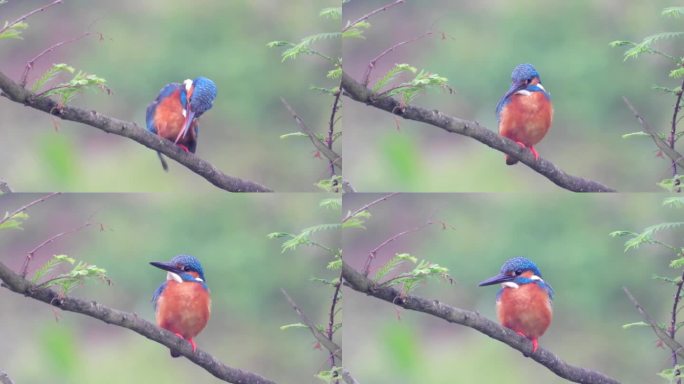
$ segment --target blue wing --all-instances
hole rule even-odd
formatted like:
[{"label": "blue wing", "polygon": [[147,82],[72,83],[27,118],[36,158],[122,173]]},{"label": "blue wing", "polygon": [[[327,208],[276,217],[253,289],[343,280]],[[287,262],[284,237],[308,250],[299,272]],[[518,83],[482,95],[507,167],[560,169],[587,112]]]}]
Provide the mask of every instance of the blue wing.
[{"label": "blue wing", "polygon": [[155,311],[156,311],[157,307],[157,303],[160,296],[166,287],[168,282],[166,281],[158,287],[154,293],[153,296],[152,300]]},{"label": "blue wing", "polygon": [[165,98],[169,96],[177,90],[182,88],[181,83],[171,83],[164,86],[160,91],[157,97],[153,102],[148,105],[146,112],[146,127],[149,132],[156,134],[157,132],[156,128],[154,125],[154,117],[157,105]]}]

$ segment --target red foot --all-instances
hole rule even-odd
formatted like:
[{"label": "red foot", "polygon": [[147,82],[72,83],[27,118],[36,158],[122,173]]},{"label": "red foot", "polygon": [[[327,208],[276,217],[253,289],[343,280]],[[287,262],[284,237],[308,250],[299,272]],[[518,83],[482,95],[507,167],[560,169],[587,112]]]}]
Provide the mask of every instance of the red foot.
[{"label": "red foot", "polygon": [[[535,338],[531,339],[530,339],[532,343],[532,353],[536,352],[538,348],[538,340]],[[526,336],[523,332],[517,331],[516,330],[517,335],[518,333],[519,335],[529,339],[527,335]]]},{"label": "red foot", "polygon": [[535,150],[533,146],[528,147],[534,156],[536,161],[537,160],[539,159],[539,155],[536,150]]},{"label": "red foot", "polygon": [[517,144],[522,148],[526,148],[526,145],[524,143],[517,141],[516,140],[516,144]]},{"label": "red foot", "polygon": [[[196,352],[197,346],[196,348],[196,344],[192,338],[188,339],[187,341],[191,344],[193,352]],[[536,341],[535,342],[536,344]]]}]

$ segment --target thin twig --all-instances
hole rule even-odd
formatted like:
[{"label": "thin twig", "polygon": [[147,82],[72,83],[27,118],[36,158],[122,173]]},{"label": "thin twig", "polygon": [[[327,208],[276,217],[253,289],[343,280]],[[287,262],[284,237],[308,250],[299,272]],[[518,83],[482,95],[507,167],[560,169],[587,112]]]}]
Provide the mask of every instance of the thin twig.
[{"label": "thin twig", "polygon": [[430,225],[435,223],[432,221],[427,221],[427,222],[413,228],[408,229],[400,232],[390,237],[381,243],[372,250],[369,253],[365,263],[363,272],[366,277],[369,275],[372,262],[375,258],[380,250],[392,242],[408,234],[416,232]]},{"label": "thin twig", "polygon": [[346,31],[357,24],[366,20],[378,13],[385,11],[397,5],[405,2],[405,0],[397,0],[393,2],[385,5],[366,14],[353,22],[348,21],[346,26],[343,28],[342,32]]},{"label": "thin twig", "polygon": [[315,324],[309,319],[297,305],[294,301],[287,293],[283,288],[281,291],[300,319],[300,321],[308,327],[311,332],[318,342],[337,358],[342,360],[342,349],[335,343],[327,338],[323,333],[319,331]]},{"label": "thin twig", "polygon": [[675,150],[670,147],[667,142],[660,138],[657,132],[644,118],[636,109],[626,97],[623,97],[623,100],[628,107],[633,113],[645,132],[646,133],[651,136],[652,139],[655,143],[662,151],[666,155],[673,161],[681,167],[684,167],[684,156],[679,153]]},{"label": "thin twig", "polygon": [[[684,283],[684,272],[683,272],[678,283],[676,285],[676,291],[674,297],[672,309],[671,313],[671,317],[669,333],[670,338],[674,339],[677,331],[677,314],[679,310],[678,306],[681,298],[682,290]],[[674,376],[677,377],[677,384],[681,384],[681,378],[679,378],[680,373],[680,369],[675,369],[678,363],[678,358],[676,353],[672,352],[672,363],[674,371]]]},{"label": "thin twig", "polygon": [[54,192],[47,195],[41,197],[19,208],[13,212],[7,215],[2,219],[0,219],[0,225],[4,224],[7,221],[11,219],[18,214],[35,205],[43,202],[61,193],[59,192]]},{"label": "thin twig", "polygon": [[678,356],[684,358],[684,347],[679,343],[670,337],[654,320],[645,310],[639,303],[626,287],[623,287],[623,290],[641,315],[644,320],[652,329],[658,338],[666,345]]},{"label": "thin twig", "polygon": [[27,253],[21,272],[21,277],[26,278],[28,272],[29,264],[32,259],[39,250],[51,243],[64,236],[81,231],[81,230],[90,226],[94,223],[89,221],[77,227],[57,234],[47,239],[28,252]]},{"label": "thin twig", "polygon": [[[329,320],[327,332],[327,338],[332,342],[335,329],[335,323],[336,307],[339,301],[340,297],[342,281],[342,277],[340,273],[338,282],[334,286],[334,293],[331,301],[331,305],[329,313]],[[329,356],[332,368],[336,366],[335,357],[331,351]]]},{"label": "thin twig", "polygon": [[0,34],[1,34],[13,26],[23,21],[34,14],[45,10],[55,5],[60,4],[64,1],[62,0],[54,0],[53,2],[41,7],[34,10],[22,16],[10,23],[9,23],[4,27],[0,29]]},{"label": "thin twig", "polygon": [[[328,135],[326,142],[328,149],[332,151],[333,147],[336,119],[336,114],[339,108],[339,104],[342,92],[341,83],[340,84],[337,91],[334,95],[334,101],[332,107],[329,124]],[[329,159],[329,162],[331,177],[335,176],[335,165],[333,161]]]},{"label": "thin twig", "polygon": [[397,195],[400,192],[394,192],[389,194],[388,194],[377,199],[369,203],[354,211],[350,211],[347,215],[342,221],[342,223],[346,222],[347,221],[361,212],[367,210],[373,206],[381,202],[385,201],[393,196]]},{"label": "thin twig", "polygon": [[[35,62],[43,56],[66,44],[72,43],[80,40],[85,37],[93,34],[93,32],[85,32],[78,36],[68,40],[58,42],[47,48],[31,59],[26,63],[25,68],[20,81],[20,85],[23,87],[26,87],[28,79],[29,73],[35,64]],[[36,97],[40,97],[45,94],[46,90],[45,92],[37,94]],[[98,34],[98,35],[102,38],[102,34]],[[58,87],[50,89],[50,90],[54,90]]]},{"label": "thin twig", "polygon": [[342,158],[325,144],[322,140],[320,140],[312,130],[308,127],[291,106],[287,103],[285,99],[281,97],[281,102],[290,113],[299,127],[301,132],[307,135],[315,147],[341,171],[342,169]]},{"label": "thin twig", "polygon": [[[671,129],[670,133],[669,142],[670,148],[674,150],[675,146],[677,129],[678,115],[681,108],[682,95],[684,91],[684,81],[683,81],[678,92],[674,108],[673,115],[671,123]],[[672,168],[673,178],[677,177],[677,163],[674,161],[672,161]],[[674,184],[677,188],[676,191],[681,193],[680,182],[677,178]],[[678,379],[677,384],[681,384],[681,379]]]},{"label": "thin twig", "polygon": [[431,31],[426,32],[409,40],[402,41],[390,47],[381,53],[370,61],[366,70],[363,77],[362,83],[365,87],[369,85],[371,73],[375,66],[377,62],[386,55],[392,52],[396,49],[402,46],[422,39],[426,37],[430,36],[435,32]]}]

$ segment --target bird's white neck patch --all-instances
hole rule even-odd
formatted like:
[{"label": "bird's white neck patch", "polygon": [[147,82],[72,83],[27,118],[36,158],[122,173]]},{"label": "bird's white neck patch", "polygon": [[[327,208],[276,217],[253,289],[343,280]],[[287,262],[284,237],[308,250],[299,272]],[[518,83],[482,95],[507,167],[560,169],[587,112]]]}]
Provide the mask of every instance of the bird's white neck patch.
[{"label": "bird's white neck patch", "polygon": [[168,273],[167,271],[167,280],[173,280],[179,283],[182,283],[183,281],[181,277],[177,274],[169,271]]},{"label": "bird's white neck patch", "polygon": [[519,285],[517,283],[510,281],[500,284],[504,288],[511,288],[515,289],[519,288]]},{"label": "bird's white neck patch", "polygon": [[190,79],[187,79],[183,81],[183,84],[185,88],[186,92],[189,92],[191,87],[192,87],[193,83],[194,82]]},{"label": "bird's white neck patch", "polygon": [[546,91],[544,87],[543,87],[541,83],[537,83],[536,86],[541,89],[541,90]]},{"label": "bird's white neck patch", "polygon": [[543,279],[540,277],[536,275],[534,275],[528,278],[531,280],[542,281],[543,283]]},{"label": "bird's white neck patch", "polygon": [[524,90],[520,90],[515,93],[516,94],[522,95],[524,96],[528,96],[532,94],[533,93],[527,90],[523,89]]},{"label": "bird's white neck patch", "polygon": [[199,282],[203,282],[204,280],[199,277],[197,277],[196,276],[195,281]]}]

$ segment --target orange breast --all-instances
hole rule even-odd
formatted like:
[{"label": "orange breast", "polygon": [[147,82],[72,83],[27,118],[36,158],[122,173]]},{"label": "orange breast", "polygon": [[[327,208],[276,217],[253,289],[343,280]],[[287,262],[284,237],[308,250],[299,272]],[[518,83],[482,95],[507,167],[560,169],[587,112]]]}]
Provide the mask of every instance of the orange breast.
[{"label": "orange breast", "polygon": [[159,103],[155,111],[154,122],[158,134],[163,137],[170,140],[174,140],[183,127],[185,118],[182,114],[183,109],[180,100],[180,90],[177,90]]},{"label": "orange breast", "polygon": [[535,339],[543,335],[550,325],[552,318],[552,309],[550,300],[544,289],[535,284],[525,284],[517,288],[505,288],[497,302],[497,313],[500,323],[504,326],[517,332],[521,332],[531,339]]},{"label": "orange breast", "polygon": [[203,330],[207,323],[210,315],[211,300],[208,292],[198,283],[189,282],[179,283],[173,280],[169,280],[166,287],[158,300],[157,304],[156,319],[159,326],[172,332],[181,334],[186,339],[193,338]]},{"label": "orange breast", "polygon": [[541,141],[548,131],[551,125],[553,114],[553,110],[551,102],[540,92],[533,92],[529,95],[517,94],[511,95],[511,100],[502,110],[500,116],[499,133],[503,136],[507,137],[515,141],[521,142],[527,146],[533,146]]}]

